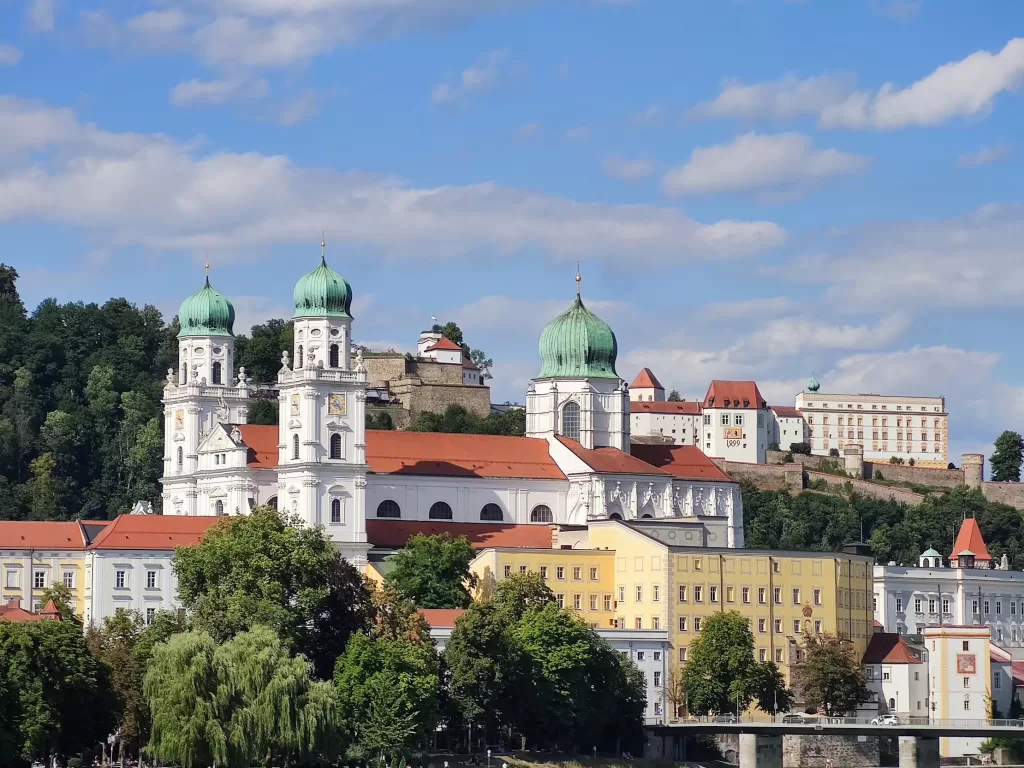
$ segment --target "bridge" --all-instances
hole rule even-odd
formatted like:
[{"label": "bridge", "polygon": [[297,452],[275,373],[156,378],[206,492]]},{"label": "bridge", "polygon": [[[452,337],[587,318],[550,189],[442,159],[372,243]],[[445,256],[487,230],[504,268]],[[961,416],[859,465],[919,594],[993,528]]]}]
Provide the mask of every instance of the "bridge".
[{"label": "bridge", "polygon": [[649,724],[646,729],[650,737],[662,739],[663,754],[671,755],[670,738],[679,735],[715,734],[737,734],[739,738],[739,768],[782,768],[782,736],[789,735],[887,736],[899,738],[899,768],[939,768],[939,738],[944,737],[1024,737],[1024,720],[937,720],[891,724],[880,724],[869,718],[836,718],[814,717],[798,720],[790,716],[764,720],[745,720],[727,716]]}]

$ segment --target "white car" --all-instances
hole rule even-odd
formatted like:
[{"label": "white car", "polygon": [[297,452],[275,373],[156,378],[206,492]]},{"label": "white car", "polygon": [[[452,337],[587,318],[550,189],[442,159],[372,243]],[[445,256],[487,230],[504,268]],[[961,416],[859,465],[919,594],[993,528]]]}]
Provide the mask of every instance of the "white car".
[{"label": "white car", "polygon": [[877,717],[871,720],[871,725],[900,725],[900,719],[894,713]]}]

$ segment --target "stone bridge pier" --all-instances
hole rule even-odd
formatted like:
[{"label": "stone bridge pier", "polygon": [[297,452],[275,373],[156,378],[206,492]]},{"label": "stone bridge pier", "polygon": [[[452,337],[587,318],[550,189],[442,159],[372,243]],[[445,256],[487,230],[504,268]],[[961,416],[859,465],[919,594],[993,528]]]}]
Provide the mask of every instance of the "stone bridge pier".
[{"label": "stone bridge pier", "polygon": [[940,762],[939,737],[932,737],[899,736],[899,768],[939,768]]},{"label": "stone bridge pier", "polygon": [[783,741],[781,736],[772,735],[748,734],[744,733],[739,735],[739,749],[738,764],[740,768],[783,768]]}]

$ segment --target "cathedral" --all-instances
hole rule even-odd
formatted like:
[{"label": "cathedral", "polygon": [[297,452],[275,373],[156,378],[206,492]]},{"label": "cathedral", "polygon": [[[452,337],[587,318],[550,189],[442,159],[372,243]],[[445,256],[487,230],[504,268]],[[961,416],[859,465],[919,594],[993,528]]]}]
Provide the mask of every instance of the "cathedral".
[{"label": "cathedral", "polygon": [[308,525],[322,525],[345,557],[358,565],[365,563],[368,551],[396,525],[431,531],[522,525],[581,527],[602,519],[678,521],[678,544],[718,547],[743,547],[740,486],[693,445],[631,445],[629,387],[616,373],[617,341],[611,328],[583,305],[578,283],[572,305],[547,325],[539,338],[540,368],[526,395],[526,437],[367,430],[365,426],[367,375],[362,355],[352,345],[352,287],[322,256],[318,266],[298,280],[294,289],[294,349],[283,353],[277,384],[280,419],[276,426],[246,424],[252,387],[243,367],[234,376],[234,306],[209,283],[185,299],[180,308],[179,367],[169,370],[163,393],[165,432],[162,514],[196,516],[245,514],[257,505],[269,505],[296,515]]}]

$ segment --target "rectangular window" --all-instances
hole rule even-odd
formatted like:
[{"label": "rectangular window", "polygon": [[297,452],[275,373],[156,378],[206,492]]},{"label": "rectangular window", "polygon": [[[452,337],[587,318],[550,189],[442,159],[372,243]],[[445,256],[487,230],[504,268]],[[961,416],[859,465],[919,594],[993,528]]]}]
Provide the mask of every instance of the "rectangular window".
[{"label": "rectangular window", "polygon": [[619,586],[618,591],[619,596],[618,601],[623,604],[625,601],[626,588],[623,586]]},{"label": "rectangular window", "polygon": [[697,604],[702,602],[702,586],[694,586],[694,600]]},{"label": "rectangular window", "polygon": [[816,635],[820,635],[822,630],[822,623],[819,619],[814,622],[814,631]]},{"label": "rectangular window", "polygon": [[9,588],[18,588],[20,585],[20,581],[19,577],[20,573],[18,570],[7,570],[5,576],[5,586]]},{"label": "rectangular window", "polygon": [[660,617],[654,616],[652,619],[652,630],[660,630]]},{"label": "rectangular window", "polygon": [[598,581],[599,579],[598,573],[598,569],[595,565],[589,568],[589,577],[591,581]]},{"label": "rectangular window", "polygon": [[889,681],[891,676],[891,671],[887,669],[883,669],[882,676],[883,681]]},{"label": "rectangular window", "polygon": [[776,560],[772,560],[772,569],[774,573],[781,573],[781,563]]},{"label": "rectangular window", "polygon": [[935,613],[936,605],[936,601],[933,599],[928,599],[928,611],[931,615]]},{"label": "rectangular window", "polygon": [[801,605],[800,594],[800,589],[795,587],[792,591],[793,605]]},{"label": "rectangular window", "polygon": [[993,675],[993,689],[1001,689],[1001,676],[997,671]]},{"label": "rectangular window", "polygon": [[660,602],[660,585],[656,584],[652,586],[652,602]]},{"label": "rectangular window", "polygon": [[573,605],[574,609],[578,611],[582,608],[582,595],[577,593],[573,595]]},{"label": "rectangular window", "polygon": [[679,602],[683,603],[687,602],[687,586],[679,586]]},{"label": "rectangular window", "polygon": [[721,426],[730,426],[730,414],[721,414]]},{"label": "rectangular window", "polygon": [[643,628],[642,623],[642,618],[638,616],[635,620],[635,629],[640,630]]},{"label": "rectangular window", "polygon": [[777,634],[782,634],[783,632],[782,619],[774,619],[774,632]]},{"label": "rectangular window", "polygon": [[661,661],[661,651],[654,651],[653,654],[653,660],[656,662]]},{"label": "rectangular window", "polygon": [[687,632],[687,617],[679,617],[678,622],[678,626],[679,632]]},{"label": "rectangular window", "polygon": [[548,576],[548,566],[540,566],[540,575],[543,580],[547,580]]},{"label": "rectangular window", "polygon": [[701,632],[701,624],[702,620],[701,617],[694,617],[694,632]]},{"label": "rectangular window", "polygon": [[526,565],[520,565],[519,568],[519,573],[522,574],[526,574],[528,571],[528,566]]},{"label": "rectangular window", "polygon": [[990,612],[990,602],[986,599],[983,604],[985,614],[989,614]]},{"label": "rectangular window", "polygon": [[718,587],[712,585],[709,589],[709,599],[711,603],[718,603]]},{"label": "rectangular window", "polygon": [[922,613],[922,600],[919,598],[914,598],[914,613]]},{"label": "rectangular window", "polygon": [[642,585],[637,585],[635,589],[636,589],[635,596],[635,602],[643,602],[643,589]]},{"label": "rectangular window", "polygon": [[578,581],[582,580],[582,567],[578,566],[573,567],[573,580]]},{"label": "rectangular window", "polygon": [[605,612],[612,610],[612,595],[605,595],[603,603]]},{"label": "rectangular window", "polygon": [[556,597],[559,609],[564,609],[565,605],[565,597],[563,593],[558,593]]},{"label": "rectangular window", "polygon": [[800,619],[793,619],[793,634],[800,634],[801,630]]},{"label": "rectangular window", "polygon": [[767,661],[767,650],[762,648],[763,649],[759,649],[759,661],[763,663]]},{"label": "rectangular window", "polygon": [[147,581],[146,585],[148,589],[152,589],[156,588],[157,584],[157,572],[153,570],[149,570],[147,573]]},{"label": "rectangular window", "polygon": [[590,595],[589,601],[590,605],[590,611],[598,611],[598,595]]},{"label": "rectangular window", "polygon": [[970,648],[969,643],[969,641],[963,641],[962,644],[962,650],[967,652]]},{"label": "rectangular window", "polygon": [[942,614],[950,614],[950,601],[947,599],[942,599]]},{"label": "rectangular window", "polygon": [[734,426],[743,426],[743,414],[734,414]]},{"label": "rectangular window", "polygon": [[687,662],[687,648],[682,646],[679,650],[679,662]]},{"label": "rectangular window", "polygon": [[759,633],[766,633],[766,618],[758,618],[758,629]]},{"label": "rectangular window", "polygon": [[822,605],[822,589],[813,589],[813,597],[814,605],[818,606]]},{"label": "rectangular window", "polygon": [[63,582],[64,586],[70,589],[74,589],[75,585],[75,571],[64,571],[62,575],[63,577]]},{"label": "rectangular window", "polygon": [[726,589],[726,600],[731,603],[735,601],[734,591],[734,587],[728,586]]},{"label": "rectangular window", "polygon": [[661,687],[661,671],[654,671],[653,676],[653,681],[654,687]]},{"label": "rectangular window", "polygon": [[968,677],[964,677],[963,680],[963,688],[966,688],[965,689],[970,687],[970,678]]},{"label": "rectangular window", "polygon": [[1001,613],[1001,608],[1002,604],[1001,601],[996,601],[995,606],[995,611],[996,615],[1000,615]]},{"label": "rectangular window", "polygon": [[120,589],[126,587],[126,571],[122,570],[117,570],[115,573],[115,588]]},{"label": "rectangular window", "polygon": [[147,626],[152,624],[156,609],[151,607],[146,609],[146,616],[145,620]]},{"label": "rectangular window", "polygon": [[776,663],[783,663],[783,649],[779,648],[775,648],[775,659]]},{"label": "rectangular window", "polygon": [[766,588],[758,588],[758,602],[763,605],[766,604]]},{"label": "rectangular window", "polygon": [[565,569],[561,565],[556,568],[556,578],[559,580],[565,580]]},{"label": "rectangular window", "polygon": [[978,614],[979,612],[979,601],[977,600],[973,600],[972,603],[972,613],[974,614]]},{"label": "rectangular window", "polygon": [[750,587],[742,587],[742,601],[745,605],[750,603]]},{"label": "rectangular window", "polygon": [[510,565],[505,565],[504,568],[504,577],[506,578],[510,578],[512,574],[512,566]]},{"label": "rectangular window", "polygon": [[36,570],[33,575],[33,587],[36,589],[41,589],[46,587],[45,578],[46,572],[41,570]]},{"label": "rectangular window", "polygon": [[896,612],[902,612],[903,608],[902,607],[902,598],[896,598],[895,601],[895,608]]},{"label": "rectangular window", "polygon": [[1015,616],[1016,612],[1016,603],[1015,601],[1011,601],[1009,605],[1010,605],[1010,614]]},{"label": "rectangular window", "polygon": [[778,605],[782,605],[782,599],[781,595],[782,589],[779,587],[775,587],[773,591],[773,595],[774,603]]}]

